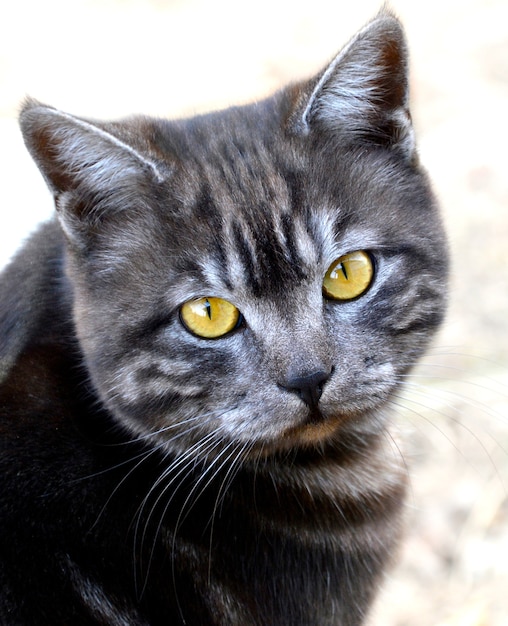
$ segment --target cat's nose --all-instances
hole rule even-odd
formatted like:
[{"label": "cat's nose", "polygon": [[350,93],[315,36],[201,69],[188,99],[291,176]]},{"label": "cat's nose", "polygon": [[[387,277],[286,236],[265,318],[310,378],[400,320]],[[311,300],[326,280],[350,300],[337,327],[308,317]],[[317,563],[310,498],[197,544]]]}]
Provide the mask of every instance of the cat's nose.
[{"label": "cat's nose", "polygon": [[332,373],[320,370],[301,376],[294,376],[287,379],[282,386],[288,390],[295,393],[311,408],[316,408],[323,392],[323,388]]}]

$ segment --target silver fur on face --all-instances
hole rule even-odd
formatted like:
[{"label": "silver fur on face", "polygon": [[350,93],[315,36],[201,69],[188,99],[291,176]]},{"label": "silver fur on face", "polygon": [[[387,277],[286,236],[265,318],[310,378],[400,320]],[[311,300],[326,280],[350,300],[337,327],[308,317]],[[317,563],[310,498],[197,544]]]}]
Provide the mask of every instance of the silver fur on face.
[{"label": "silver fur on face", "polygon": [[[380,427],[379,414],[403,375],[422,351],[442,315],[446,258],[441,227],[425,176],[417,166],[407,107],[406,62],[400,63],[392,81],[399,81],[399,102],[389,105],[384,122],[378,110],[391,53],[382,49],[388,26],[381,23],[361,31],[322,74],[293,113],[276,128],[260,126],[266,114],[260,105],[172,124],[141,119],[113,125],[88,122],[37,104],[26,115],[26,124],[37,124],[57,148],[56,164],[45,173],[56,194],[60,221],[70,243],[69,273],[75,289],[77,328],[92,377],[106,406],[141,437],[156,431],[155,438],[179,453],[211,436],[218,450],[234,442],[259,451],[320,443],[347,428],[356,432]],[[241,311],[245,325],[228,336],[212,341],[193,337],[179,324],[178,309],[185,301],[205,295],[227,299]],[[353,250],[368,250],[375,262],[374,284],[362,297],[346,303],[330,302],[322,297],[322,281],[330,262]],[[285,383],[310,376],[315,372],[327,372],[318,407],[309,408]],[[151,333],[137,333],[135,327],[154,314],[163,320]],[[366,150],[363,146],[369,131],[377,142],[387,140],[391,150]],[[132,139],[141,134],[160,137],[158,145]],[[76,188],[91,198],[76,205]],[[388,139],[373,129],[377,123],[390,133]],[[285,104],[283,91],[275,102],[283,111]],[[92,276],[97,285],[92,292],[88,285]],[[66,174],[53,174],[63,166]]]}]

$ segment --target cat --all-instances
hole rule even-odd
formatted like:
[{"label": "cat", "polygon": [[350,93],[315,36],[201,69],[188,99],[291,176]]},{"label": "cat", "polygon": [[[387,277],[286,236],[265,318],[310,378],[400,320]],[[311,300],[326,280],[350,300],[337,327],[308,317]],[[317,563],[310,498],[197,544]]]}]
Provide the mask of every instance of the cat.
[{"label": "cat", "polygon": [[445,313],[448,264],[446,238],[428,177],[419,162],[409,111],[408,52],[402,25],[384,9],[314,78],[287,86],[261,102],[171,122],[142,116],[112,123],[82,119],[27,99],[19,117],[25,143],[55,197],[56,217],[37,230],[0,276],[0,414],[1,448],[0,623],[9,626],[109,625],[358,626],[365,623],[375,594],[395,557],[403,523],[407,473],[392,414],[393,397],[439,327]]}]

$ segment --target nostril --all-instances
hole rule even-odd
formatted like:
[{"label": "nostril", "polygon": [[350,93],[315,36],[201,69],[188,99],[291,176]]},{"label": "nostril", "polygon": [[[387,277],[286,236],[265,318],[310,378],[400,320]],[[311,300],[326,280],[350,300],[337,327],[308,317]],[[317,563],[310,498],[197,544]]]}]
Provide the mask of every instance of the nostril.
[{"label": "nostril", "polygon": [[290,391],[295,393],[310,407],[317,407],[317,406],[322,394],[324,385],[330,377],[331,373],[320,370],[307,375],[288,378],[282,386]]}]

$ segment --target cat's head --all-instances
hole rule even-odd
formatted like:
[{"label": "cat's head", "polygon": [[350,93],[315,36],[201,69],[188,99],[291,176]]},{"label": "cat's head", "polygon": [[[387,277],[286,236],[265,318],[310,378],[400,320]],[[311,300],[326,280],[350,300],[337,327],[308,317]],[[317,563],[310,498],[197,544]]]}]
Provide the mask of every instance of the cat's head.
[{"label": "cat's head", "polygon": [[387,404],[409,369],[420,355],[443,317],[447,261],[443,232],[427,177],[419,167],[408,109],[407,50],[399,22],[385,12],[358,33],[324,71],[310,81],[292,85],[260,103],[185,120],[167,121],[145,118],[109,123],[82,120],[29,100],[20,117],[25,140],[55,196],[58,218],[67,240],[67,272],[73,288],[75,324],[90,376],[103,402],[121,423],[142,436],[150,433],[176,451],[190,450],[202,458],[219,450],[273,450],[318,444],[344,431],[371,432],[382,428]]}]

